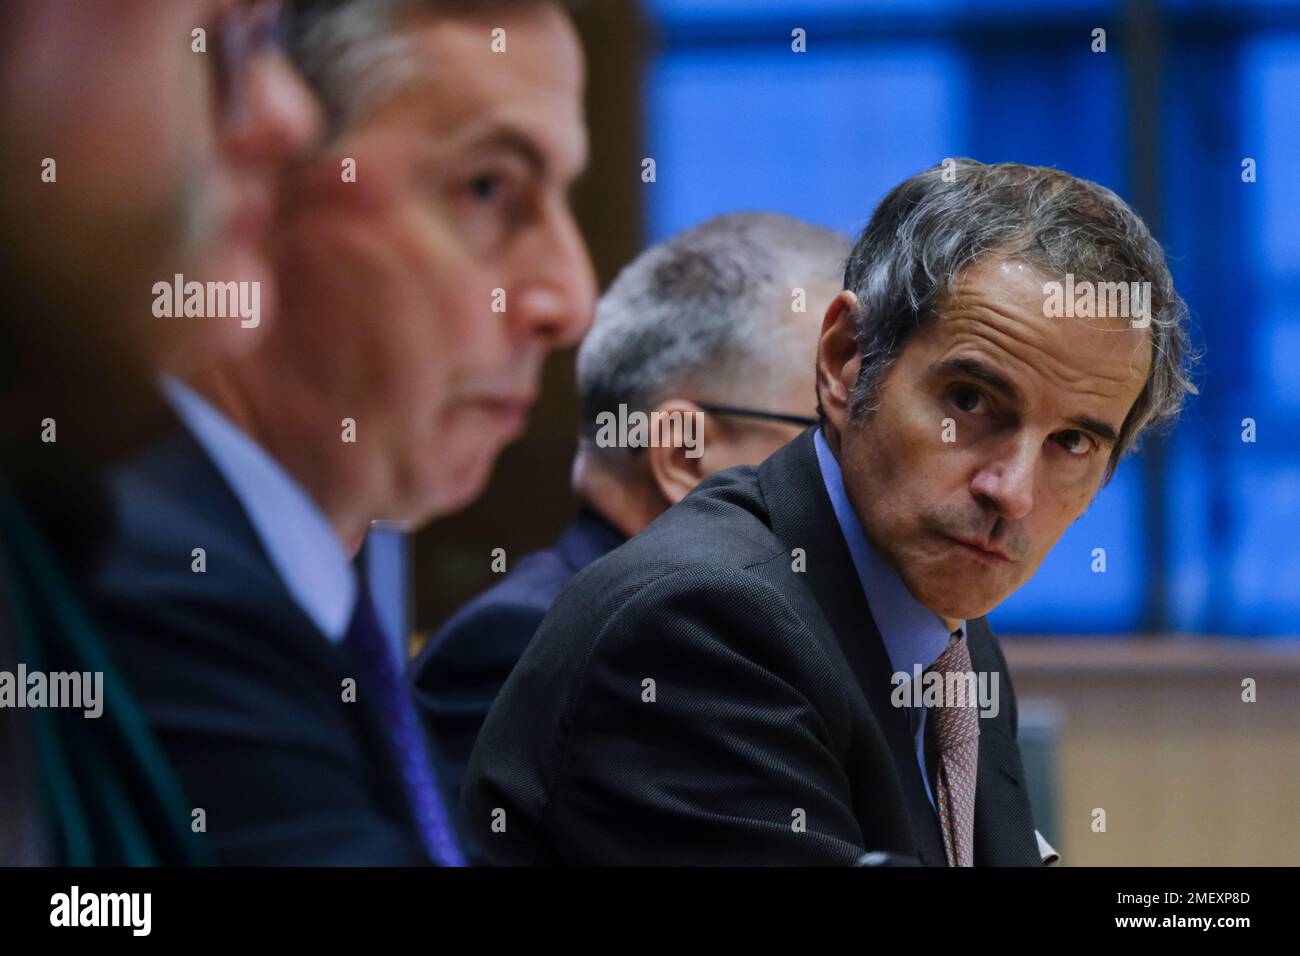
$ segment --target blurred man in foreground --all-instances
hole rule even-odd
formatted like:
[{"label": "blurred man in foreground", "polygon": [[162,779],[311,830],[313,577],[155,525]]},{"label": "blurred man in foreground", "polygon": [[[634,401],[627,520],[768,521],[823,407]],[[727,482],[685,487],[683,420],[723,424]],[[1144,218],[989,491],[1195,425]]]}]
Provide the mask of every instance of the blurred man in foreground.
[{"label": "blurred man in foreground", "polygon": [[[467,503],[482,490],[496,454],[523,429],[547,350],[576,343],[589,321],[595,289],[589,259],[567,204],[567,190],[586,162],[582,53],[567,14],[547,0],[479,4],[449,0],[322,0],[298,5],[290,34],[293,57],[322,99],[330,125],[323,148],[287,179],[277,238],[283,307],[256,350],[166,384],[169,400],[185,426],[118,473],[117,500],[128,535],[99,580],[97,606],[159,738],[196,806],[205,808],[208,834],[224,863],[459,864],[462,858],[394,648],[350,562],[373,519],[416,525]],[[507,30],[508,52],[491,51],[495,28]]]},{"label": "blurred man in foreground", "polygon": [[[418,706],[453,777],[448,786],[456,793],[473,744],[495,697],[561,589],[575,573],[644,528],[709,474],[737,464],[758,464],[816,418],[811,371],[822,312],[838,292],[850,241],[846,236],[775,214],[746,213],[721,216],[648,250],[625,268],[598,304],[595,321],[578,352],[578,379],[583,411],[579,451],[573,466],[573,486],[581,511],[552,548],[521,558],[500,582],[456,613],[430,641],[412,668]],[[603,444],[597,421],[621,408],[657,413],[661,431],[646,445]],[[696,417],[703,429],[689,448],[671,434],[672,415]]]},{"label": "blurred man in foreground", "polygon": [[[5,303],[0,324],[0,671],[101,676],[99,717],[46,704],[31,710],[0,709],[0,785],[0,861],[78,864],[176,863],[206,859],[203,837],[191,831],[191,805],[161,753],[81,601],[82,586],[116,531],[102,485],[106,468],[148,438],[166,416],[152,373],[157,367],[190,367],[210,356],[252,344],[257,331],[223,320],[161,321],[149,313],[152,285],[181,273],[192,279],[266,283],[270,266],[262,250],[277,169],[311,140],[319,124],[315,103],[271,43],[276,5],[228,0],[130,0],[109,5],[59,0],[12,0],[0,7],[0,253]],[[268,287],[264,309],[269,315],[275,300]]]},{"label": "blurred man in foreground", "polygon": [[[883,200],[849,256],[843,290],[825,314],[815,365],[821,420],[757,468],[733,468],[710,478],[636,538],[588,566],[564,590],[494,704],[471,758],[462,796],[466,825],[491,862],[615,864],[851,864],[876,851],[933,866],[1036,865],[1042,862],[1018,748],[1015,698],[985,615],[1030,578],[1066,528],[1083,512],[1143,429],[1173,419],[1190,384],[1184,368],[1186,315],[1158,246],[1136,214],[1111,191],[1056,170],[964,160],[928,170],[902,183]],[[1062,288],[1078,290],[1077,308],[1062,312]]]}]

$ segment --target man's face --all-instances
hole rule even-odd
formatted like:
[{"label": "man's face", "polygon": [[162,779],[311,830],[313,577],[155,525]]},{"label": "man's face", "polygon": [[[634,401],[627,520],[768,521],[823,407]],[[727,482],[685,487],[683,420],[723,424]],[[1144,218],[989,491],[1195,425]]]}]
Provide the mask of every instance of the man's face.
[{"label": "man's face", "polygon": [[1148,332],[1129,328],[1123,320],[1045,318],[1042,275],[1021,262],[989,259],[968,269],[936,321],[913,337],[884,378],[878,410],[859,429],[848,424],[845,397],[861,363],[839,323],[852,324],[846,309],[828,312],[819,357],[819,382],[827,415],[839,438],[839,454],[847,492],[870,540],[919,601],[945,619],[973,618],[987,613],[1030,578],[1064,531],[1086,508],[1102,482],[1114,439],[1147,379],[1151,359]]},{"label": "man's face", "polygon": [[[542,361],[549,350],[576,343],[590,322],[595,293],[592,266],[568,205],[568,190],[585,165],[587,146],[582,110],[583,70],[581,50],[571,24],[559,9],[540,4],[485,18],[415,14],[407,23],[412,55],[429,76],[385,101],[314,164],[308,183],[288,213],[283,240],[287,327],[273,337],[275,355],[333,411],[357,420],[357,445],[384,473],[383,518],[412,524],[466,504],[482,490],[498,451],[521,433],[540,385]],[[506,28],[507,53],[491,52],[494,27]],[[343,182],[341,163],[355,160],[356,182]]]},{"label": "man's face", "polygon": [[[237,341],[238,322],[166,322],[152,316],[152,284],[183,270],[201,273],[186,278],[234,280],[270,279],[262,246],[276,168],[307,143],[317,128],[316,104],[280,57],[267,53],[251,58],[242,80],[247,105],[237,129],[224,121],[221,83],[217,82],[223,24],[252,4],[227,0],[127,0],[109,5],[68,0],[21,0],[10,13],[14,30],[0,74],[0,139],[15,171],[0,196],[3,246],[34,300],[30,305],[74,327],[66,342],[107,366],[168,358],[186,340],[201,339],[196,355],[220,350]],[[193,50],[195,29],[205,31],[206,53]],[[46,158],[56,163],[43,182]]]}]

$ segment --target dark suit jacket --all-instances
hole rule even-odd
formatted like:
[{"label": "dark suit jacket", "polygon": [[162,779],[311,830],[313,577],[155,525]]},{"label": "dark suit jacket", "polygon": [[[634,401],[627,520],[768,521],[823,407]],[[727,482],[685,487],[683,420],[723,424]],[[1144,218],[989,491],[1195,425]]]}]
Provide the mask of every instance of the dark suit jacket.
[{"label": "dark suit jacket", "polygon": [[[426,862],[381,721],[344,647],[330,642],[291,598],[234,494],[192,436],[179,425],[170,436],[113,475],[111,489],[121,530],[92,579],[93,610],[123,674],[179,776],[193,807],[205,809],[207,830],[220,862],[232,864],[414,864]],[[357,678],[357,702],[342,702],[343,678]],[[192,548],[206,550],[206,573],[191,571]]]},{"label": "dark suit jacket", "polygon": [[[12,672],[19,661],[32,671],[102,674],[100,717],[88,718],[77,708],[0,711],[0,865],[121,866],[204,864],[212,861],[206,834],[192,832],[189,807],[180,784],[108,652],[101,634],[86,616],[77,576],[99,551],[99,543],[112,525],[97,467],[31,506],[0,482],[0,669]],[[76,531],[63,523],[75,514]],[[48,533],[51,523],[62,533]]]},{"label": "dark suit jacket", "polygon": [[428,642],[410,667],[415,699],[431,739],[437,744],[444,781],[453,800],[457,799],[470,753],[495,698],[561,590],[576,573],[626,540],[624,535],[593,511],[583,508],[552,547],[528,555],[519,560],[500,581],[458,610]]},{"label": "dark suit jacket", "polygon": [[[462,797],[463,817],[490,862],[610,864],[850,864],[867,851],[885,851],[932,865],[946,864],[938,818],[925,795],[904,710],[890,706],[891,667],[823,484],[810,429],[757,468],[734,468],[711,477],[638,536],[581,572],[564,591],[496,700],[472,755]],[[974,669],[1001,672],[999,715],[981,720],[973,857],[978,865],[1041,865],[1016,739],[1016,709],[1002,654],[984,619],[967,622]],[[793,548],[805,549],[806,571],[792,571]]]}]

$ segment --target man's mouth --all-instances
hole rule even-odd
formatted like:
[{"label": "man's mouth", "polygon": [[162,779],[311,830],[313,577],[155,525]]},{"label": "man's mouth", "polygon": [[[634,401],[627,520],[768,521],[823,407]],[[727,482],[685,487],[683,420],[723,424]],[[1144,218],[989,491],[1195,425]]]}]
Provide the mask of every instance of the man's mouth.
[{"label": "man's mouth", "polygon": [[1000,548],[991,548],[981,542],[945,535],[949,541],[963,550],[983,560],[991,562],[1003,562],[1011,560]]},{"label": "man's mouth", "polygon": [[522,431],[526,427],[533,402],[530,397],[493,396],[482,399],[478,404],[497,417],[508,423],[512,432]]}]

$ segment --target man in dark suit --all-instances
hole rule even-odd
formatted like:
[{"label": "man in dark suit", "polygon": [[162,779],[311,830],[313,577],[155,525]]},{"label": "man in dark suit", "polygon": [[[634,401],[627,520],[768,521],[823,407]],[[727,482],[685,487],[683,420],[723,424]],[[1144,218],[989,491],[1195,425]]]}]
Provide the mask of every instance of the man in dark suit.
[{"label": "man in dark suit", "polygon": [[[850,240],[841,234],[775,214],[741,213],[719,216],[645,251],[624,269],[597,305],[595,320],[578,353],[578,385],[588,424],[602,407],[651,408],[667,423],[671,414],[700,416],[701,454],[666,440],[636,447],[601,446],[593,426],[581,430],[572,486],[582,509],[553,547],[522,558],[500,582],[459,610],[430,639],[411,668],[417,702],[448,768],[450,788],[457,795],[469,754],[494,699],[560,591],[574,574],[636,533],[689,492],[703,477],[737,464],[757,464],[790,439],[815,411],[807,387],[807,369],[815,351],[821,311],[837,292]],[[715,369],[732,368],[729,380],[719,381]]]},{"label": "man in dark suit", "polygon": [[[758,466],[717,473],[635,538],[578,574],[560,597],[497,699],[471,757],[462,800],[466,823],[490,862],[634,864],[849,864],[876,850],[929,865],[1037,865],[1041,859],[1016,741],[1016,705],[1006,665],[984,615],[1029,578],[1069,523],[1080,515],[1141,430],[1175,415],[1185,391],[1183,308],[1156,243],[1135,214],[1114,193],[1055,170],[962,160],[926,171],[901,184],[881,203],[850,255],[842,291],[825,315],[815,364],[821,422]],[[1121,313],[1080,309],[1064,320],[1051,306],[1059,284],[1148,283]]]},{"label": "man in dark suit", "polygon": [[[281,308],[252,352],[216,359],[190,376],[167,378],[163,388],[178,423],[172,435],[114,472],[113,496],[123,530],[95,579],[95,609],[221,863],[245,864],[460,864],[464,860],[403,675],[400,635],[386,634],[352,561],[374,519],[414,526],[472,500],[483,487],[497,452],[524,427],[547,351],[576,343],[589,322],[594,292],[590,261],[567,204],[567,190],[585,163],[581,50],[568,15],[550,0],[506,0],[485,14],[472,3],[310,1],[296,5],[290,33],[293,58],[321,96],[329,122],[324,144],[286,184],[276,231]],[[483,39],[496,27],[510,30],[510,57],[497,57]],[[502,291],[507,311],[492,308]]]},{"label": "man in dark suit", "polygon": [[[147,308],[153,283],[181,271],[193,278],[257,283],[268,269],[263,212],[280,168],[306,147],[318,128],[317,105],[269,37],[274,7],[251,0],[149,0],[120,4],[80,4],[67,0],[5,0],[0,10],[0,277],[6,306],[0,310],[0,672],[24,665],[29,675],[92,675],[100,684],[100,713],[91,717],[68,707],[0,708],[0,864],[127,865],[196,863],[211,858],[205,838],[191,829],[190,805],[101,632],[86,613],[87,578],[115,531],[103,481],[109,468],[152,438],[163,411],[153,372],[202,361],[247,342],[257,332],[223,320],[160,323]],[[211,55],[196,56],[188,41],[193,30],[209,38]]]},{"label": "man in dark suit", "polygon": [[[363,652],[336,632],[331,640],[319,620],[332,612],[327,603],[298,603],[291,588],[331,587],[330,577],[307,553],[282,551],[282,539],[264,539],[238,492],[275,493],[270,461],[262,461],[266,477],[250,462],[236,476],[218,470],[231,459],[204,449],[221,448],[210,419],[193,418],[113,476],[118,532],[95,581],[93,612],[190,798],[196,823],[206,832],[221,862],[249,865],[416,864],[427,862],[378,699],[384,688],[352,655]],[[287,490],[278,510],[282,525],[310,541],[314,524],[292,509],[297,504]],[[362,599],[349,627],[374,627],[373,614]]]}]

